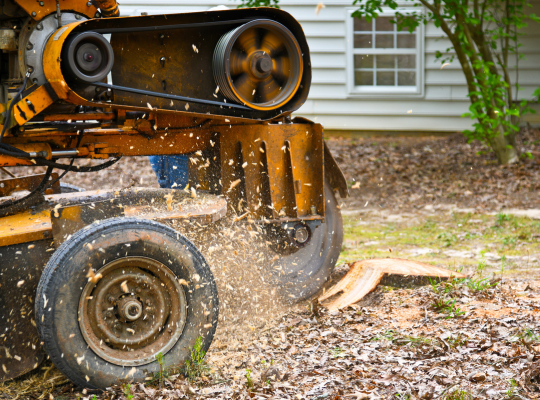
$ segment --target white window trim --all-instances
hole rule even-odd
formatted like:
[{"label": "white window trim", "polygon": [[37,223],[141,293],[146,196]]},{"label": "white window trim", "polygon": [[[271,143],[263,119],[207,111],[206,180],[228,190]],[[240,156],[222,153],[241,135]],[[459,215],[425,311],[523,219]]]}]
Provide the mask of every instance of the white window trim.
[{"label": "white window trim", "polygon": [[[346,43],[347,81],[348,97],[353,98],[387,98],[391,97],[408,98],[420,98],[424,96],[424,76],[425,72],[424,65],[424,25],[420,24],[416,29],[416,75],[417,79],[416,86],[412,88],[408,87],[388,86],[361,87],[355,85],[355,76],[354,58],[355,50],[363,50],[354,48],[354,20],[351,14],[358,8],[346,8]],[[396,11],[389,8],[383,8],[383,12],[379,13],[380,16],[394,16]],[[384,49],[370,49],[366,54],[388,54],[388,50]],[[391,54],[411,54],[410,49],[394,49]],[[420,8],[402,8],[398,9],[401,13],[414,12],[418,12]]]}]

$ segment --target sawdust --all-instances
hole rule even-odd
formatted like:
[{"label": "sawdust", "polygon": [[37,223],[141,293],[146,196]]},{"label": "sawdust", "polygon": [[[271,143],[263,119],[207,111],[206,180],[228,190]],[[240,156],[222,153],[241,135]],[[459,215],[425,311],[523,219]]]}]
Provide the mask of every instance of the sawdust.
[{"label": "sawdust", "polygon": [[199,224],[174,224],[173,227],[193,242],[201,252],[209,264],[217,284],[220,308],[219,323],[212,349],[237,348],[248,342],[260,331],[272,326],[274,320],[286,313],[294,306],[281,301],[271,280],[272,271],[268,269],[275,254],[269,248],[262,230],[256,226],[239,222],[231,215],[209,226],[203,226]]},{"label": "sawdust", "polygon": [[54,367],[50,361],[46,361],[40,368],[14,380],[0,383],[0,399],[9,399],[13,400],[22,399],[48,399],[50,394],[54,392],[57,396],[62,390],[57,389],[63,385],[66,390],[72,386],[69,380],[59,371]]},{"label": "sawdust", "polygon": [[404,328],[408,328],[412,326],[419,320],[423,317],[423,311],[419,309],[406,308],[402,308],[392,314],[399,326]]}]

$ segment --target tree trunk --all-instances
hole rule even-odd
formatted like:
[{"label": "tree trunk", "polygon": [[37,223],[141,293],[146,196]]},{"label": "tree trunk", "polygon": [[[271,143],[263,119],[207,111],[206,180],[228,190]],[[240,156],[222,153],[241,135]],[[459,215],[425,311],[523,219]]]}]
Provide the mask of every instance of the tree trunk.
[{"label": "tree trunk", "polygon": [[519,159],[519,154],[518,150],[516,146],[515,135],[514,133],[510,133],[507,135],[504,134],[504,128],[500,125],[498,131],[499,131],[498,135],[494,137],[491,141],[491,147],[495,153],[497,157],[500,164],[509,164],[517,162]]}]

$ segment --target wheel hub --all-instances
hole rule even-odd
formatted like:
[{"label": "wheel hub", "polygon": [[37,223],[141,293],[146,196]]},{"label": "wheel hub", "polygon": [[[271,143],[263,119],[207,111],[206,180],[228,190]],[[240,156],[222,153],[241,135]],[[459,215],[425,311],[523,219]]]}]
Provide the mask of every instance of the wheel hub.
[{"label": "wheel hub", "polygon": [[103,276],[98,283],[89,282],[83,290],[79,307],[80,325],[84,337],[88,344],[97,355],[106,360],[119,365],[141,365],[154,361],[153,355],[161,351],[164,355],[176,342],[182,333],[186,318],[187,310],[185,294],[172,272],[164,265],[154,260],[143,257],[127,257],[111,262],[98,271]]},{"label": "wheel hub", "polygon": [[143,307],[141,303],[136,297],[130,296],[131,297],[126,297],[122,299],[118,302],[117,307],[118,312],[123,319],[127,321],[135,321],[141,317],[143,313]]}]

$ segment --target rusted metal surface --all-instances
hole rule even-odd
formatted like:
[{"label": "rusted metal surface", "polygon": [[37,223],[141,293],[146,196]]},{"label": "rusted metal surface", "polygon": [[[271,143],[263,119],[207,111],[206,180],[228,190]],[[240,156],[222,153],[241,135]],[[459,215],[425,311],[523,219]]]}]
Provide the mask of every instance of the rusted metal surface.
[{"label": "rusted metal surface", "polygon": [[[16,377],[34,369],[40,364],[45,355],[41,348],[34,318],[34,302],[36,290],[42,270],[51,254],[50,240],[41,240],[30,243],[0,247],[0,382]],[[0,224],[0,230],[4,225]]]},{"label": "rusted metal surface", "polygon": [[32,92],[27,96],[19,101],[14,107],[14,118],[18,125],[23,125],[56,101],[57,99],[56,95],[50,93],[46,86],[42,85]]},{"label": "rusted metal surface", "polygon": [[127,366],[142,365],[155,361],[154,355],[160,352],[164,354],[175,344],[182,332],[186,321],[187,305],[184,290],[172,272],[163,264],[155,260],[144,257],[124,257],[111,262],[95,272],[83,290],[79,306],[79,325],[84,338],[90,347],[99,357],[117,365]]},{"label": "rusted metal surface", "polygon": [[[45,176],[45,174],[38,174],[36,175],[23,176],[14,178],[7,179],[0,181],[0,198],[3,197],[9,196],[15,192],[22,191],[31,191],[35,189],[41,183]],[[50,188],[46,194],[60,193],[60,182],[56,181]],[[50,177],[49,181],[53,181],[57,179],[59,174],[53,173]]]},{"label": "rusted metal surface", "polygon": [[[79,152],[78,157],[84,158],[105,159],[112,155],[135,156],[163,154],[184,154],[203,150],[210,147],[211,131],[194,128],[190,129],[183,128],[175,129],[175,125],[189,125],[193,120],[187,121],[183,118],[159,118],[159,126],[157,120],[128,120],[127,123],[133,124],[120,129],[87,129],[81,139],[75,131],[71,133],[48,129],[42,129],[38,131],[29,131],[19,134],[16,138],[10,137],[3,139],[12,145],[26,151],[39,151],[45,150],[50,154],[51,150],[75,149]],[[33,165],[32,161],[23,159],[0,155],[0,166]],[[28,142],[40,143],[47,142],[47,146],[27,145]],[[198,126],[203,120],[197,119],[194,125]],[[167,127],[169,123],[172,127]]]},{"label": "rusted metal surface", "polygon": [[221,161],[223,192],[228,197],[230,205],[238,212],[243,212],[238,208],[242,198],[246,203],[246,210],[252,214],[254,219],[271,219],[300,218],[317,216],[324,217],[324,203],[323,184],[324,180],[322,127],[317,124],[276,124],[263,125],[222,126],[216,129],[220,132]]},{"label": "rusted metal surface", "polygon": [[323,302],[341,293],[338,297],[331,300],[323,304],[331,310],[341,309],[357,302],[370,292],[374,290],[381,280],[386,275],[423,276],[445,278],[455,277],[464,279],[466,275],[453,271],[420,262],[400,259],[372,259],[355,262],[345,276],[334,286],[318,299]]},{"label": "rusted metal surface", "polygon": [[[79,105],[119,108],[127,110],[148,110],[148,104],[160,112],[172,111],[194,116],[217,115],[248,119],[269,119],[298,109],[306,100],[311,81],[311,71],[309,49],[303,32],[297,21],[284,11],[272,9],[250,9],[246,10],[229,10],[161,16],[148,16],[104,19],[99,21],[89,20],[81,23],[77,22],[66,25],[50,39],[45,49],[43,66],[45,75],[58,98]],[[262,111],[228,101],[217,88],[212,72],[214,50],[219,39],[234,27],[256,19],[270,19],[284,26],[292,32],[300,47],[303,67],[302,77],[297,89],[279,109]],[[112,72],[113,81],[112,94],[104,96],[96,95],[105,91],[96,91],[93,85],[83,87],[71,86],[69,77],[64,77],[61,66],[63,42],[71,35],[85,31],[94,31],[102,34],[111,33],[111,41],[114,51],[115,61]],[[141,58],[145,60],[144,69],[139,62]]]},{"label": "rusted metal surface", "polygon": [[50,213],[51,224],[54,241],[56,247],[60,246],[66,239],[79,230],[88,225],[96,221],[125,215],[122,207],[117,199],[110,199],[112,200],[99,201],[61,207],[55,207]]},{"label": "rusted metal surface", "polygon": [[[56,0],[44,0],[40,1],[30,0],[16,0],[14,1],[25,10],[34,20],[38,21],[50,14],[56,12]],[[77,0],[62,0],[60,3],[61,11],[70,10],[84,15],[89,18],[93,18],[97,11],[92,2]]]},{"label": "rusted metal surface", "polygon": [[225,216],[227,211],[227,203],[225,199],[217,196],[203,193],[194,193],[197,197],[193,199],[193,193],[172,189],[161,189],[134,188],[126,190],[102,190],[50,195],[45,196],[46,202],[39,206],[33,211],[0,218],[0,246],[28,242],[48,238],[54,238],[56,245],[61,244],[67,237],[88,224],[111,217],[121,215],[150,219],[160,222],[168,222],[172,221],[190,223],[195,221],[203,225],[215,222]]},{"label": "rusted metal surface", "polygon": [[325,174],[331,186],[334,190],[338,191],[342,199],[343,199],[349,196],[349,193],[347,183],[342,171],[337,164],[326,143],[324,145],[324,162]]}]

